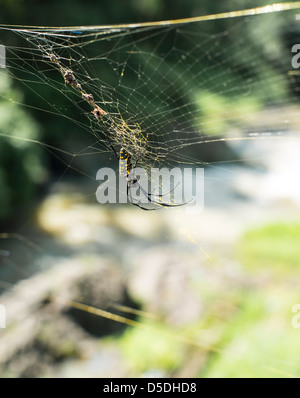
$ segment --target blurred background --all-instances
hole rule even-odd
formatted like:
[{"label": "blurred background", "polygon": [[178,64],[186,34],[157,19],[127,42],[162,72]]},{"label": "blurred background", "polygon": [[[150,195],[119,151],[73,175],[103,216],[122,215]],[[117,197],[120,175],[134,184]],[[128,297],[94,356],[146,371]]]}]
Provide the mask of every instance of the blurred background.
[{"label": "blurred background", "polygon": [[[73,41],[48,36],[35,38],[28,29],[17,34],[3,25],[36,26],[74,26],[122,24],[183,18],[252,8],[273,3],[253,1],[166,1],[158,0],[113,2],[21,1],[0,0],[0,43],[7,47],[7,69],[0,69],[0,304],[6,308],[6,328],[0,328],[0,376],[5,377],[280,377],[299,376],[300,362],[297,354],[300,340],[293,306],[299,302],[300,249],[299,126],[299,76],[291,64],[292,46],[300,40],[297,10],[242,18],[229,18],[166,28],[137,31],[122,30],[120,34],[104,37],[101,31],[91,37],[91,44],[77,39]],[[205,205],[201,213],[191,207],[147,212],[130,205],[99,205],[96,200],[96,171],[102,166],[118,168],[118,163],[101,134],[95,140],[85,106],[64,83],[58,72],[38,53],[36,44],[46,49],[56,48],[62,43],[60,56],[97,98],[98,82],[106,86],[100,94],[112,99],[112,109],[143,125],[164,150],[161,165],[202,166],[205,170]],[[142,54],[137,61],[133,53],[138,51]]]}]

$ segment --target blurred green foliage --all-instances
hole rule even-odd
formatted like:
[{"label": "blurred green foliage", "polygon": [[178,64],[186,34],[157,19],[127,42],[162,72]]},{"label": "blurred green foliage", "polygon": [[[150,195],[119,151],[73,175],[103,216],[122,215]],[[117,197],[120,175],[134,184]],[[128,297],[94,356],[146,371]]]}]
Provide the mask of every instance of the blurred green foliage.
[{"label": "blurred green foliage", "polygon": [[[176,342],[176,335],[174,339],[174,329],[162,323],[150,323],[147,320],[141,319],[140,322],[142,326],[141,328],[136,327],[127,329],[119,341],[121,351],[129,366],[134,373],[143,374],[144,372],[156,370],[167,372],[171,372],[179,368],[185,358],[184,356],[185,348],[181,342]],[[180,336],[184,339],[184,335],[179,333],[178,336]]]},{"label": "blurred green foliage", "polygon": [[294,224],[285,224],[280,223],[269,225],[257,229],[248,231],[243,237],[238,248],[238,257],[247,269],[252,270],[256,273],[260,270],[270,269],[274,273],[284,273],[288,270],[291,270],[296,273],[300,273],[300,225],[296,223]]},{"label": "blurred green foliage", "polygon": [[[120,345],[125,359],[139,376],[145,372],[157,370],[168,376],[179,369],[189,368],[189,376],[209,378],[222,377],[229,378],[248,377],[252,378],[267,377],[274,378],[300,376],[300,365],[298,354],[300,348],[299,329],[293,327],[292,321],[295,314],[292,310],[293,305],[299,302],[300,255],[299,251],[300,231],[300,224],[292,223],[277,223],[250,230],[245,233],[237,244],[232,260],[240,265],[241,269],[236,276],[229,279],[223,277],[221,286],[216,281],[212,285],[205,277],[199,282],[195,281],[196,290],[201,292],[201,299],[205,301],[206,310],[197,323],[186,325],[178,329],[157,323],[149,324],[148,320],[140,319],[141,327],[130,328],[116,341]],[[209,262],[207,267],[216,274],[221,272],[220,263],[215,265]]]},{"label": "blurred green foliage", "polygon": [[292,322],[293,315],[292,306],[299,302],[300,250],[299,246],[300,238],[300,223],[276,223],[247,231],[237,244],[236,255],[245,272],[249,275],[249,288],[240,291],[240,310],[236,315],[232,323],[228,324],[223,339],[223,344],[227,354],[215,357],[204,374],[208,377],[279,377],[299,376],[300,366],[298,354],[300,348],[299,329],[293,327]]},{"label": "blurred green foliage", "polygon": [[1,140],[0,151],[0,185],[1,189],[0,202],[0,219],[6,219],[17,212],[19,207],[27,205],[36,192],[37,187],[46,180],[46,174],[44,166],[43,153],[39,145],[32,145],[31,141],[39,139],[39,128],[37,123],[26,109],[19,103],[22,103],[22,93],[12,87],[11,79],[4,72],[0,74],[0,133]]},{"label": "blurred green foliage", "polygon": [[247,115],[250,115],[249,119],[251,120],[252,115],[260,109],[262,100],[258,97],[243,97],[237,102],[223,95],[221,95],[207,91],[199,91],[195,99],[201,116],[201,126],[199,126],[199,130],[203,130],[208,134],[215,135],[216,133],[221,134],[221,132],[226,132],[230,125],[234,125],[238,127],[243,125],[243,122],[247,119]]}]

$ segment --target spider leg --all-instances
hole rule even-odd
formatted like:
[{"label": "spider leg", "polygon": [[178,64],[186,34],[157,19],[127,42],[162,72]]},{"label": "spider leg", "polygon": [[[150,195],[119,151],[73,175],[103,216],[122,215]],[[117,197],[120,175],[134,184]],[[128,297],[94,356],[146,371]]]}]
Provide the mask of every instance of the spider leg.
[{"label": "spider leg", "polygon": [[135,202],[131,202],[133,205],[138,207],[143,210],[148,211],[154,211],[159,209],[157,208],[147,208],[140,205],[139,203]]},{"label": "spider leg", "polygon": [[171,193],[176,189],[179,184],[178,182],[175,187],[174,187],[169,191],[163,194],[158,194],[150,193],[147,195],[158,197],[162,197],[167,195]]},{"label": "spider leg", "polygon": [[[188,203],[188,202],[183,203],[179,204],[175,203],[167,203],[160,201],[154,200],[153,197],[158,197],[160,198],[165,195],[170,193],[171,192],[177,187],[179,183],[171,190],[168,192],[164,194],[160,194],[156,195],[156,194],[149,193],[142,187],[137,178],[132,172],[132,168],[131,168],[127,175],[127,196],[132,204],[142,209],[147,211],[152,210],[158,210],[158,206],[159,207],[179,207],[184,205]],[[142,193],[149,203],[156,205],[157,207],[151,208],[147,208],[140,205],[138,201],[134,200],[132,196],[131,190],[130,188],[135,185],[136,184]]]},{"label": "spider leg", "polygon": [[112,144],[111,140],[108,136],[108,141],[110,146],[114,153],[118,161],[120,160],[119,156],[116,151]]},{"label": "spider leg", "polygon": [[177,207],[185,205],[191,202],[194,199],[190,199],[189,201],[179,204],[175,203],[172,204],[172,203],[159,202],[152,199],[152,196],[161,197],[165,196],[165,195],[169,194],[174,191],[179,184],[179,182],[177,183],[175,187],[173,187],[170,191],[163,194],[156,194],[148,193],[144,190],[143,189],[137,181],[137,183],[144,194],[148,198],[149,202],[159,205],[163,207]]},{"label": "spider leg", "polygon": [[[179,207],[184,205],[188,203],[177,204],[175,202],[174,204],[170,203],[159,202],[155,200],[152,199],[151,194],[150,194],[144,190],[144,189],[137,180],[131,185],[137,184],[139,188],[143,194],[147,199],[149,202],[150,203],[154,204],[161,207]],[[131,201],[132,204],[136,205],[141,208],[145,210],[158,210],[158,208],[153,208],[151,209],[145,208],[141,206],[136,202]],[[132,196],[130,191],[130,197],[132,200]]]},{"label": "spider leg", "polygon": [[155,208],[148,208],[141,206],[138,202],[134,202],[130,188],[129,182],[127,185],[127,196],[128,196],[130,201],[132,205],[136,206],[143,210],[148,211],[158,210]]},{"label": "spider leg", "polygon": [[[143,194],[147,196],[148,200],[149,198],[149,196],[153,196],[160,197],[167,196],[165,195],[169,194],[174,191],[179,184],[178,182],[175,187],[168,192],[167,192],[163,194],[159,194],[149,193],[144,190],[143,189],[139,183],[140,190],[141,189],[143,193]],[[132,168],[132,169],[136,168],[137,164],[138,164],[138,160],[136,160],[135,164]]]},{"label": "spider leg", "polygon": [[106,128],[105,128],[104,132],[107,139],[108,143],[110,147],[113,151],[118,161],[120,160],[120,158],[112,143],[111,139],[108,132]]}]

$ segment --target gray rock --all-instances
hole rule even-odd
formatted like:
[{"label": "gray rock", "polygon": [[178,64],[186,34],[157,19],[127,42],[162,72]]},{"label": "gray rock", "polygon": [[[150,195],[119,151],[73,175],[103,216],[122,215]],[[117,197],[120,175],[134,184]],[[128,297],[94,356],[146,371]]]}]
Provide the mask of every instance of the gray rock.
[{"label": "gray rock", "polygon": [[79,258],[60,261],[56,266],[19,283],[1,297],[1,303],[5,306],[7,315],[6,328],[0,330],[1,335],[0,344],[0,375],[10,377],[39,377],[54,373],[55,368],[65,360],[71,358],[83,358],[95,354],[97,341],[94,336],[106,335],[120,330],[123,326],[116,322],[74,308],[77,302],[109,311],[110,304],[116,302],[124,304],[128,298],[122,274],[118,268],[108,261],[96,257],[85,259]]}]

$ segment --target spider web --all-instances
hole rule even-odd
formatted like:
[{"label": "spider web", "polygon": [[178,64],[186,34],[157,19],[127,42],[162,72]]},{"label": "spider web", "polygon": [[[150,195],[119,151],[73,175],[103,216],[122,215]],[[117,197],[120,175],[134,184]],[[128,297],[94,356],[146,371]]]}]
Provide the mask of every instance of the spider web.
[{"label": "spider web", "polygon": [[[180,165],[204,166],[208,168],[227,170],[227,164],[250,161],[259,162],[261,154],[249,159],[224,152],[225,146],[233,142],[266,141],[271,145],[275,141],[298,140],[299,122],[297,74],[291,73],[291,34],[299,33],[299,24],[296,20],[298,2],[272,7],[186,20],[156,23],[100,27],[1,27],[5,32],[22,37],[24,46],[7,45],[7,73],[25,90],[33,91],[35,96],[30,95],[30,102],[20,104],[46,116],[48,120],[59,117],[63,120],[64,131],[51,131],[44,140],[27,139],[32,143],[50,151],[63,166],[62,181],[70,174],[95,181],[95,170],[101,165],[115,165],[117,154],[123,146],[130,152],[139,165],[145,168]],[[76,82],[71,84],[66,81],[66,72],[72,72]],[[56,145],[56,138],[66,134],[66,143]],[[98,106],[103,112],[98,121],[93,112]],[[268,110],[275,110],[276,115],[269,117]],[[15,141],[28,140],[15,135]],[[232,170],[228,168],[228,176],[232,177]]]},{"label": "spider web", "polygon": [[[220,20],[218,25],[215,21],[191,22],[144,26],[60,28],[16,28],[14,32],[20,35],[31,45],[17,50],[8,48],[9,70],[32,90],[36,91],[38,104],[34,103],[29,105],[63,117],[76,124],[76,134],[89,133],[95,141],[85,149],[80,150],[80,157],[93,151],[97,153],[112,152],[110,141],[117,152],[124,146],[143,167],[179,163],[203,164],[203,144],[240,139],[253,139],[253,135],[278,136],[289,130],[296,130],[291,117],[284,114],[287,105],[297,103],[297,92],[291,90],[291,49],[288,42],[284,47],[280,35],[292,25],[296,30],[295,11],[284,11],[279,16],[275,13]],[[281,118],[275,122],[271,120],[258,127],[256,120],[258,111],[271,106],[281,108]],[[82,92],[92,95],[96,104],[106,113],[99,123],[91,112],[94,108],[83,99]],[[63,75],[67,70],[72,71],[80,86],[79,90],[66,83]],[[59,91],[63,105],[50,102],[51,90]],[[43,93],[45,85],[49,91],[48,99]],[[257,40],[253,40],[253,31],[257,32]],[[249,34],[240,35],[246,30]]]}]

